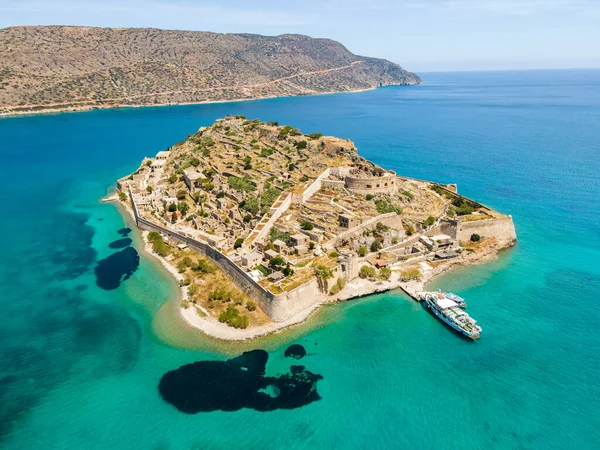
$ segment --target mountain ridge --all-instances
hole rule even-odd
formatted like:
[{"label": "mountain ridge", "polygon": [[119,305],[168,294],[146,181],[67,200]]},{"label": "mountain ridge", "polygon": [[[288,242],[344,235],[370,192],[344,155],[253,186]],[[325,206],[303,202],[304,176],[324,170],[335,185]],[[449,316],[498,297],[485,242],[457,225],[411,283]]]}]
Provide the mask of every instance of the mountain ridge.
[{"label": "mountain ridge", "polygon": [[355,55],[339,42],[324,38],[315,38],[298,34],[271,36],[193,31],[163,30],[152,28],[105,28],[70,26],[24,26],[0,29],[0,114],[5,114],[113,107],[195,103],[366,90],[380,86],[420,84],[422,79],[388,60]]}]

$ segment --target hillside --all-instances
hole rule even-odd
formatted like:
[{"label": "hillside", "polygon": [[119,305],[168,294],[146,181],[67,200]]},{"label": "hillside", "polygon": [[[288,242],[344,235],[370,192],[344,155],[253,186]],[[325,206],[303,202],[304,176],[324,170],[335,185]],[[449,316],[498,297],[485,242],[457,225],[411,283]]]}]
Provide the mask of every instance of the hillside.
[{"label": "hillside", "polygon": [[301,35],[283,35],[274,37],[245,34],[224,34],[205,32],[129,28],[125,29],[53,26],[15,27],[0,29],[0,114],[132,105],[152,105],[214,101],[352,91],[388,85],[419,84],[420,77],[386,60],[356,56],[339,43],[328,39],[316,39]]}]

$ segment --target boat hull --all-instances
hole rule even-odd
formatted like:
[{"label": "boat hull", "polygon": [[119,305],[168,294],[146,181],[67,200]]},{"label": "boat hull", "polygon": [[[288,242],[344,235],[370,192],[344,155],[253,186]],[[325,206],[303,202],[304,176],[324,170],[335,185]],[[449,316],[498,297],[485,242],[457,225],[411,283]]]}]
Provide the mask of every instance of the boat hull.
[{"label": "boat hull", "polygon": [[434,307],[427,301],[423,302],[426,309],[432,313],[439,320],[456,332],[469,339],[474,340],[479,339],[480,335],[479,333],[475,334],[462,329],[462,328],[455,324],[447,318]]}]

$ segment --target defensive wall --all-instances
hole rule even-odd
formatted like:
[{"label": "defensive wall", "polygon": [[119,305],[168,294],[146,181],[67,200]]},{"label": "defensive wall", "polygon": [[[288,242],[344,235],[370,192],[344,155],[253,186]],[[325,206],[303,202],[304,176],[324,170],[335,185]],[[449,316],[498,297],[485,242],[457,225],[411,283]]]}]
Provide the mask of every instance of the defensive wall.
[{"label": "defensive wall", "polygon": [[318,281],[315,277],[309,281],[290,291],[279,294],[274,294],[261,286],[246,274],[243,270],[224,254],[207,244],[152,222],[139,216],[133,196],[129,190],[130,198],[135,220],[138,228],[148,231],[156,231],[167,236],[175,241],[186,244],[192,249],[213,260],[243,292],[258,302],[262,310],[275,322],[282,322],[321,301],[323,294],[319,289]]}]

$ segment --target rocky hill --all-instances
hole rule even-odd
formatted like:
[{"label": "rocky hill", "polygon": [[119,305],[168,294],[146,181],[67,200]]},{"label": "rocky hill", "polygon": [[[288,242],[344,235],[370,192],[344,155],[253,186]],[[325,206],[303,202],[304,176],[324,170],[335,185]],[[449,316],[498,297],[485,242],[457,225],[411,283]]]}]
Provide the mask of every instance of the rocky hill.
[{"label": "rocky hill", "polygon": [[284,35],[273,37],[245,34],[224,34],[205,32],[129,28],[125,29],[53,26],[15,27],[0,29],[0,114],[93,108],[126,105],[152,105],[214,101],[363,90],[379,86],[417,84],[421,82],[418,76],[389,61],[354,55],[339,43],[328,39],[316,39],[301,35]]}]

